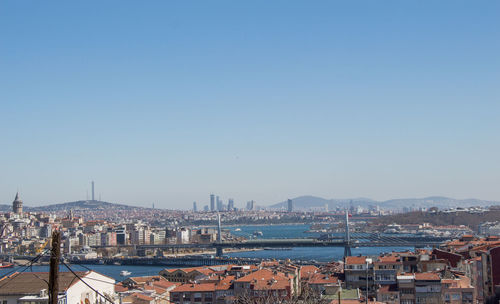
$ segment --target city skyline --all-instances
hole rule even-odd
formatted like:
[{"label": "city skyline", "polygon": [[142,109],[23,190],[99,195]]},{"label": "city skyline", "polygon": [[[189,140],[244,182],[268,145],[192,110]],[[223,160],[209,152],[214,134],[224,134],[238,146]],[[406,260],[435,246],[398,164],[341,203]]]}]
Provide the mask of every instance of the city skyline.
[{"label": "city skyline", "polygon": [[2,167],[0,186],[0,204],[10,204],[18,189],[26,207],[84,199],[91,193],[90,181],[95,180],[95,198],[110,202],[189,209],[196,200],[200,211],[207,203],[208,195],[212,192],[242,208],[250,200],[263,205],[303,195],[313,195],[328,198],[368,197],[377,200],[440,195],[459,199],[474,198],[500,201],[499,121],[500,105],[500,41],[500,3],[471,3],[451,1],[408,3],[343,3],[269,2],[237,3],[222,1],[195,4],[154,1],[140,6],[130,2],[45,3],[5,1],[0,6],[0,84],[0,136]]}]

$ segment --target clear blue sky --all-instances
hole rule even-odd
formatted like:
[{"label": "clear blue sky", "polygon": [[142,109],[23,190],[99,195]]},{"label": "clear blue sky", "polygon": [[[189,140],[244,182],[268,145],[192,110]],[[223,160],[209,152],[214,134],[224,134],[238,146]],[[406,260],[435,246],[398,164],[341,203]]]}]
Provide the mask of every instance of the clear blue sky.
[{"label": "clear blue sky", "polygon": [[27,206],[84,199],[91,180],[96,180],[96,191],[106,201],[170,208],[190,208],[193,200],[204,206],[212,192],[226,199],[232,196],[239,207],[252,198],[261,205],[304,194],[340,198],[365,196],[377,199],[434,195],[500,200],[500,1],[163,1],[14,1],[0,2],[0,203],[11,203],[18,188]]}]

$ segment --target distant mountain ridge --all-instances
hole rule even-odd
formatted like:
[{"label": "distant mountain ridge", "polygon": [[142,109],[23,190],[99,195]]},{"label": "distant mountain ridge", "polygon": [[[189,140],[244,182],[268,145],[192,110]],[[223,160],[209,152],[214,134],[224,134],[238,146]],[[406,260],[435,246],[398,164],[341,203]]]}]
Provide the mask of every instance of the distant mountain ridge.
[{"label": "distant mountain ridge", "polygon": [[[24,211],[37,212],[49,212],[71,210],[89,210],[112,209],[145,209],[145,207],[132,206],[128,205],[112,203],[102,201],[82,200],[80,201],[69,202],[32,207],[24,205],[23,208]],[[12,211],[12,205],[0,205],[0,211],[5,212]]]},{"label": "distant mountain ridge", "polygon": [[[329,210],[333,210],[338,207],[343,208],[350,207],[352,201],[352,206],[356,207],[359,206],[363,207],[376,206],[385,209],[390,209],[401,210],[405,207],[420,208],[424,208],[437,207],[441,209],[461,207],[480,206],[482,207],[494,205],[500,205],[500,201],[492,201],[476,199],[457,199],[439,196],[433,196],[422,198],[408,198],[394,199],[383,201],[378,201],[368,198],[336,199],[327,199],[319,197],[307,195],[308,196],[300,196],[292,199],[294,208],[298,210],[306,210],[324,208],[327,204]],[[287,205],[287,201],[272,204],[267,208],[274,209],[286,209]]]},{"label": "distant mountain ridge", "polygon": [[75,210],[81,210],[90,209],[94,210],[103,209],[112,209],[135,208],[141,208],[143,207],[130,206],[122,204],[112,203],[103,201],[91,200],[83,200],[79,201],[69,202],[48,205],[46,206],[30,207],[26,210],[33,211],[57,211],[74,209]]},{"label": "distant mountain ridge", "polygon": [[[325,199],[321,197],[308,195],[296,197],[292,199],[295,210],[324,210],[325,204],[328,205],[328,210],[333,210],[338,207],[343,208],[350,207],[352,202],[353,207],[362,206],[360,207],[378,206],[384,209],[402,210],[404,207],[423,208],[437,207],[441,209],[461,207],[480,206],[482,207],[496,205],[500,205],[500,201],[494,201],[475,199],[457,199],[439,196],[433,196],[422,198],[408,198],[394,199],[383,201],[378,201],[368,198]],[[47,212],[71,210],[126,209],[150,209],[147,207],[142,207],[101,201],[83,200],[78,201],[69,202],[32,207],[24,205],[23,208],[26,211],[39,212]],[[287,200],[267,206],[267,209],[271,209],[278,210],[287,208]],[[0,212],[7,212],[12,211],[12,205],[6,204],[0,204]]]}]

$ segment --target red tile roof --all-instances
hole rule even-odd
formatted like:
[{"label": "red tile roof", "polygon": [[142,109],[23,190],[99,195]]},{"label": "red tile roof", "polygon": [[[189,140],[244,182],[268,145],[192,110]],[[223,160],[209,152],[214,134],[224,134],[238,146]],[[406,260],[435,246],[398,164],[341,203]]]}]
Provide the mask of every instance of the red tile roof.
[{"label": "red tile roof", "polygon": [[142,300],[149,301],[150,301],[150,302],[154,300],[154,298],[148,296],[140,293],[134,293],[132,294],[131,295],[131,296]]},{"label": "red tile roof", "polygon": [[337,284],[338,282],[338,278],[331,276],[319,273],[316,273],[311,276],[307,282],[309,284]]},{"label": "red tile roof", "polygon": [[366,264],[366,261],[367,257],[365,256],[348,256],[346,257],[345,258],[345,263],[346,265],[359,264]]},{"label": "red tile roof", "polygon": [[304,279],[309,277],[313,274],[319,272],[319,268],[313,265],[305,265],[300,268],[301,274],[301,279]]},{"label": "red tile roof", "polygon": [[438,274],[437,273],[427,272],[425,273],[415,273],[415,280],[440,280],[440,278]]},{"label": "red tile roof", "polygon": [[171,293],[180,292],[206,292],[215,291],[216,287],[214,283],[210,283],[194,284],[188,283],[190,284],[184,284],[177,287],[171,291]]}]

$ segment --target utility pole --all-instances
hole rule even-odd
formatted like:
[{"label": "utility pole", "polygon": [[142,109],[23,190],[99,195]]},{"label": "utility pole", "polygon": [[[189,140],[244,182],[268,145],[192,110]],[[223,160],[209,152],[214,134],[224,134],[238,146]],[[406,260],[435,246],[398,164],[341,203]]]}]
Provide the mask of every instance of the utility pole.
[{"label": "utility pole", "polygon": [[52,234],[52,239],[50,261],[49,286],[49,304],[58,304],[58,283],[59,271],[60,249],[60,232],[56,229]]}]

